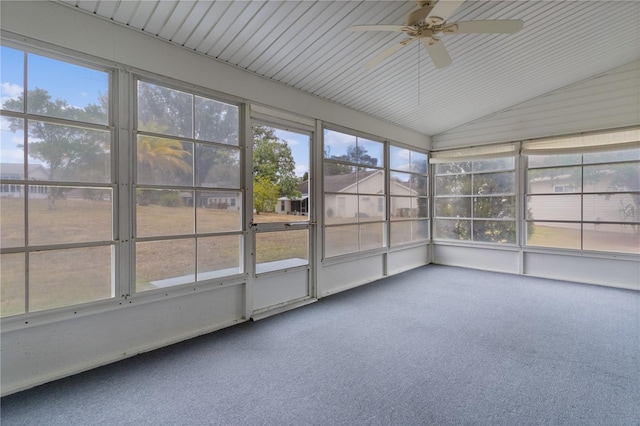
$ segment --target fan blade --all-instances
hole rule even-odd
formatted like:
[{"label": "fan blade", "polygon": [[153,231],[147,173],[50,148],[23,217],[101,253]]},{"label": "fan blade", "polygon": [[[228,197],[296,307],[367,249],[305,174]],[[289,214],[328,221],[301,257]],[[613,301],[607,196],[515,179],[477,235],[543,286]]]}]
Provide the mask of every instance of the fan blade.
[{"label": "fan blade", "polygon": [[523,20],[489,20],[487,21],[469,21],[457,22],[453,25],[457,26],[457,30],[452,31],[455,34],[481,33],[490,34],[512,34],[518,32],[523,28],[524,24]]},{"label": "fan blade", "polygon": [[434,17],[440,18],[445,21],[465,2],[463,1],[439,0],[433,8],[427,17],[427,19]]},{"label": "fan blade", "polygon": [[370,69],[374,67],[381,62],[402,48],[410,43],[416,39],[413,38],[408,38],[394,45],[388,49],[384,51],[375,57],[370,61],[364,65],[365,68]]},{"label": "fan blade", "polygon": [[443,42],[439,40],[433,42],[433,39],[423,38],[422,41],[436,68],[438,69],[443,68],[449,65],[452,61],[448,53],[446,48]]},{"label": "fan blade", "polygon": [[402,32],[405,26],[397,25],[360,25],[356,26],[352,26],[347,30],[352,31],[383,31]]}]

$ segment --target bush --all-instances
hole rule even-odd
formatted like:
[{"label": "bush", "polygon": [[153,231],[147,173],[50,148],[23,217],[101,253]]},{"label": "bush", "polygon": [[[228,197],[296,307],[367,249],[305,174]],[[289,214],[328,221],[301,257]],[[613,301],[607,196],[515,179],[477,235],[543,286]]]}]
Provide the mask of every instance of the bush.
[{"label": "bush", "polygon": [[182,205],[182,200],[178,191],[163,191],[158,200],[158,204],[162,206],[169,207],[177,207]]}]

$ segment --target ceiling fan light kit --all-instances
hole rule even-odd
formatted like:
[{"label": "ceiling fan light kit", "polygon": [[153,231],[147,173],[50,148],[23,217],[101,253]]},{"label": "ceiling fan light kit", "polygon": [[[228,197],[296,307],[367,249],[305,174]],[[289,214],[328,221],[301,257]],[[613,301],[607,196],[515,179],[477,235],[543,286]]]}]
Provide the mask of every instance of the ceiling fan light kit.
[{"label": "ceiling fan light kit", "polygon": [[372,68],[393,54],[413,41],[419,39],[422,43],[437,69],[444,68],[452,62],[444,43],[436,36],[440,34],[513,34],[521,30],[525,23],[521,20],[499,20],[467,21],[447,23],[447,19],[461,6],[464,1],[447,1],[441,0],[437,2],[425,1],[417,1],[419,7],[407,16],[406,25],[361,25],[349,27],[351,31],[378,31],[401,32],[409,37],[390,47],[365,64],[365,68]]}]

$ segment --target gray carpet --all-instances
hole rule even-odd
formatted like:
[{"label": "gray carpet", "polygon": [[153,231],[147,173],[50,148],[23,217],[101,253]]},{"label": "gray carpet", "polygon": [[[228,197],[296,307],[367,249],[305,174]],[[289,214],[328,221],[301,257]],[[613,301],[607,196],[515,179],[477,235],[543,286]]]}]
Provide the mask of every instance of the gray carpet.
[{"label": "gray carpet", "polygon": [[1,425],[460,425],[640,425],[640,292],[432,265],[427,266],[323,299],[317,303],[260,321],[246,323],[2,398]]}]

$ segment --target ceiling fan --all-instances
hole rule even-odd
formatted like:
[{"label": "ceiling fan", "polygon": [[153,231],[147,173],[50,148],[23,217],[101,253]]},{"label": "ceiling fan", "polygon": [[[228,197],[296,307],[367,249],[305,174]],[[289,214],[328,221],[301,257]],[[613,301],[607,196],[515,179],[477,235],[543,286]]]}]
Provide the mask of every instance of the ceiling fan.
[{"label": "ceiling fan", "polygon": [[408,37],[384,51],[365,64],[365,68],[372,68],[402,48],[419,39],[424,45],[436,68],[444,68],[452,62],[451,58],[444,44],[437,36],[441,34],[513,34],[522,29],[524,24],[523,20],[499,20],[467,21],[447,23],[447,19],[457,10],[464,1],[441,0],[437,1],[417,1],[419,7],[407,16],[406,25],[361,25],[349,27],[349,31],[385,31],[405,33]]}]

